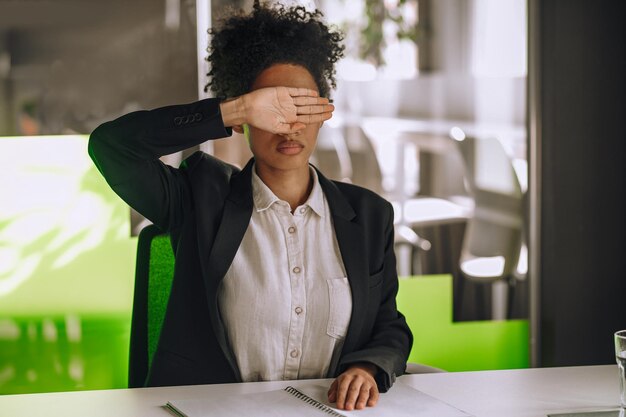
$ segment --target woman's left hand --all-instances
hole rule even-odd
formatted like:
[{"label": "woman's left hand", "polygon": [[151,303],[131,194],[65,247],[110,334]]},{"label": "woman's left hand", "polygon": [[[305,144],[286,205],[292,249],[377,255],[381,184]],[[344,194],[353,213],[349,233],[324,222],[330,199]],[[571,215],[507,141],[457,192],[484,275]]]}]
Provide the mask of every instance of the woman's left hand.
[{"label": "woman's left hand", "polygon": [[335,379],[331,385],[328,394],[328,398],[329,402],[336,402],[336,407],[343,410],[364,409],[366,406],[371,407],[375,406],[378,400],[379,394],[378,388],[374,378],[377,371],[377,367],[369,363],[362,363],[353,365]]}]

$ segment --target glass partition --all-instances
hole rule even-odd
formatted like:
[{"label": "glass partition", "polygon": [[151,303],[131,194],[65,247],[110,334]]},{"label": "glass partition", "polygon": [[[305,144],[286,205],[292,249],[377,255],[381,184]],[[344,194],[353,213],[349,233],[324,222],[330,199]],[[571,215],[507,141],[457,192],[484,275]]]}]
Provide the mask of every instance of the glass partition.
[{"label": "glass partition", "polygon": [[[321,166],[334,154],[349,156],[337,159],[341,168],[335,171],[336,177],[375,189],[393,202],[396,208],[397,234],[402,236],[396,247],[400,275],[417,275],[447,273],[454,275],[455,320],[479,320],[493,318],[492,304],[504,303],[504,318],[526,318],[528,314],[527,254],[524,228],[524,195],[516,199],[519,232],[511,233],[509,240],[521,234],[523,240],[514,242],[505,240],[489,249],[470,242],[501,240],[496,229],[469,227],[479,215],[488,211],[492,217],[507,209],[508,200],[498,199],[496,195],[516,193],[511,187],[514,183],[525,194],[527,187],[526,87],[527,83],[527,5],[525,0],[419,0],[391,1],[328,0],[321,3],[328,18],[346,31],[346,57],[338,69],[338,88],[335,95],[336,113],[321,132],[333,140],[321,140],[318,155]],[[468,255],[483,265],[496,258],[505,268],[493,268],[485,281],[474,280],[460,267]],[[469,159],[463,157],[458,145],[466,137],[472,139],[473,148]],[[490,198],[483,198],[484,192],[491,193]],[[507,268],[519,263],[519,268]]]},{"label": "glass partition", "polygon": [[0,153],[2,201],[0,205],[0,394],[15,393],[125,387],[127,379],[128,347],[136,240],[129,235],[130,223],[127,206],[112,192],[87,155],[87,136],[67,135],[63,136],[0,137]]}]

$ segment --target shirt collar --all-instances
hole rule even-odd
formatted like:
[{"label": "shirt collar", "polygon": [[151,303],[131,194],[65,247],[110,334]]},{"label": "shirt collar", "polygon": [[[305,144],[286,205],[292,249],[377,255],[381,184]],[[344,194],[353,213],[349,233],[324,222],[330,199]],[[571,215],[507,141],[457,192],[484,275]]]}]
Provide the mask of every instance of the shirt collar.
[{"label": "shirt collar", "polygon": [[260,178],[256,172],[256,167],[257,166],[253,165],[252,170],[252,186],[253,198],[254,206],[257,212],[263,211],[267,209],[276,202],[281,201],[267,186]]},{"label": "shirt collar", "polygon": [[[255,166],[253,166],[252,173],[252,189],[254,206],[257,212],[263,211],[269,208],[276,202],[282,202],[261,179],[256,172]],[[313,186],[310,194],[307,200],[303,205],[311,208],[315,213],[321,217],[326,216],[326,211],[324,202],[325,198],[323,191],[319,183],[319,179],[316,170],[311,167],[309,167],[313,182]]]},{"label": "shirt collar", "polygon": [[305,204],[309,206],[313,211],[321,217],[325,217],[326,213],[326,205],[324,204],[325,198],[324,194],[319,182],[318,174],[314,168],[310,167],[310,172],[313,179],[313,186],[310,194]]}]

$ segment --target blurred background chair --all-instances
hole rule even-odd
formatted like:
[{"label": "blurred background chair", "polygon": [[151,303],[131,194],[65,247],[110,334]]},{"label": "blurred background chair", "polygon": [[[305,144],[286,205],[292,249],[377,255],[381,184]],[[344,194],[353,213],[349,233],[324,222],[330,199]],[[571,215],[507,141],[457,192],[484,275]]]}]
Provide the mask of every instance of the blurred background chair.
[{"label": "blurred background chair", "polygon": [[138,238],[136,270],[130,341],[128,387],[132,388],[143,387],[150,368],[151,361],[156,350],[171,288],[174,271],[174,256],[169,236],[153,225],[149,225],[140,232]]},{"label": "blurred background chair", "polygon": [[516,280],[525,278],[525,267],[527,263],[523,229],[523,192],[511,158],[507,154],[498,139],[491,137],[480,138],[467,136],[458,129],[452,136],[465,163],[466,185],[475,202],[473,214],[469,219],[464,236],[459,263],[461,274],[472,282],[491,285],[491,319],[505,320],[510,314]]},{"label": "blurred background chair", "polygon": [[[424,196],[405,195],[403,182],[396,183],[391,193],[385,187],[380,158],[372,142],[359,125],[353,124],[332,126],[326,123],[320,132],[317,148],[313,156],[314,162],[326,175],[333,179],[350,182],[369,189],[390,200],[394,208],[395,241],[398,271],[398,275],[405,276],[423,273],[421,254],[431,250],[432,243],[418,234],[415,229],[419,227],[446,225],[452,223],[464,222],[470,217],[472,209],[471,204],[460,204],[447,199]],[[387,146],[392,147],[397,145],[391,138]],[[417,164],[417,154],[414,155]]]}]

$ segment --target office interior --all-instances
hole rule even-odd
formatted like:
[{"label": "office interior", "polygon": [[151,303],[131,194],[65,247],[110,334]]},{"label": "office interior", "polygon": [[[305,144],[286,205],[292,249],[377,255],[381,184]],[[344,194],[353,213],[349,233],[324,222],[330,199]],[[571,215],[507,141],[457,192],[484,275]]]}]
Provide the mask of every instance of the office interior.
[{"label": "office interior", "polygon": [[[321,131],[312,163],[330,178],[363,186],[385,196],[394,206],[397,267],[400,280],[398,307],[406,315],[416,339],[409,361],[456,371],[606,364],[615,363],[611,334],[626,327],[626,269],[624,253],[624,101],[623,6],[620,1],[548,0],[415,0],[374,2],[369,0],[285,1],[322,9],[328,21],[345,31],[346,56],[337,69],[338,85],[332,97],[337,110]],[[85,152],[89,133],[101,123],[132,111],[194,101],[205,97],[207,28],[232,8],[250,9],[251,0],[115,0],[107,1],[42,0],[0,2],[0,362],[0,394],[120,388],[128,387],[128,353],[138,237],[147,222],[113,194]],[[245,138],[235,133],[232,138],[199,145],[199,149],[240,167],[251,157]],[[163,158],[174,167],[197,148]],[[383,18],[370,13],[374,6],[384,8]]]}]

